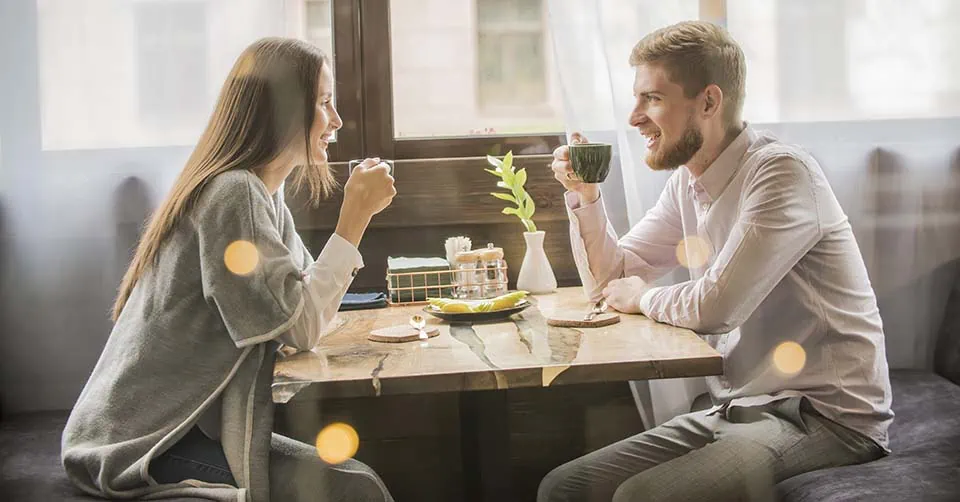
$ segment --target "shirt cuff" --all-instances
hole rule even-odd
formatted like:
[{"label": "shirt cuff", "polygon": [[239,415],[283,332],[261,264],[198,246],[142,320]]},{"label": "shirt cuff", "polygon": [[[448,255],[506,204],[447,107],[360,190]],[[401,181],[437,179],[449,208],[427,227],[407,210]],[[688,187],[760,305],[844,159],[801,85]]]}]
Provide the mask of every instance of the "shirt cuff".
[{"label": "shirt cuff", "polygon": [[656,287],[650,288],[641,296],[639,303],[639,308],[642,314],[647,315],[645,316],[650,317],[651,305],[655,291],[662,288]]},{"label": "shirt cuff", "polygon": [[360,269],[364,267],[362,256],[355,246],[337,234],[333,233],[322,250],[316,261],[330,267],[334,272],[337,277],[354,277]]},{"label": "shirt cuff", "polygon": [[579,200],[579,196],[575,192],[569,191],[564,192],[564,197],[567,208],[572,211],[580,208]]},{"label": "shirt cuff", "polygon": [[580,205],[579,196],[575,193],[569,191],[565,193],[565,200],[568,212],[571,220],[577,227],[581,234],[585,238],[592,237],[599,233],[601,235],[606,232],[607,217],[601,197],[589,204],[584,205]]}]

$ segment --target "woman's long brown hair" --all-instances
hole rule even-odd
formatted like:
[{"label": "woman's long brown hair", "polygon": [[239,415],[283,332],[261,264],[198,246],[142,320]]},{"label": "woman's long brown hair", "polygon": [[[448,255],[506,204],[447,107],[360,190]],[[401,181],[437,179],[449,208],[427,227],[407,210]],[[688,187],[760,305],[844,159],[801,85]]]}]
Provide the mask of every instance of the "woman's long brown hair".
[{"label": "woman's long brown hair", "polygon": [[[193,205],[206,183],[214,176],[233,169],[258,169],[272,161],[299,136],[303,138],[307,160],[311,159],[310,130],[314,117],[321,69],[329,62],[321,51],[308,43],[293,39],[267,38],[253,43],[239,57],[231,70],[221,91],[210,119],[195,148],[166,198],[152,216],[140,241],[133,259],[122,280],[112,312],[112,319],[116,321],[137,282],[148,268],[155,263],[162,244]],[[297,167],[293,185],[296,190],[306,184],[315,205],[337,186],[327,165],[312,165],[309,160],[306,165]]]}]

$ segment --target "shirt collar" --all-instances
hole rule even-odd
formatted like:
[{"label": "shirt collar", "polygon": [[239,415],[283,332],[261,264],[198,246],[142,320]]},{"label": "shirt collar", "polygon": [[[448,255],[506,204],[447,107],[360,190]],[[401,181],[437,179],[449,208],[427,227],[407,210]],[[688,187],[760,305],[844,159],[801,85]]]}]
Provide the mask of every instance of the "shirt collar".
[{"label": "shirt collar", "polygon": [[738,171],[744,155],[757,136],[756,132],[747,124],[741,132],[710,165],[699,178],[690,177],[690,188],[698,194],[704,194],[712,201],[717,199]]}]

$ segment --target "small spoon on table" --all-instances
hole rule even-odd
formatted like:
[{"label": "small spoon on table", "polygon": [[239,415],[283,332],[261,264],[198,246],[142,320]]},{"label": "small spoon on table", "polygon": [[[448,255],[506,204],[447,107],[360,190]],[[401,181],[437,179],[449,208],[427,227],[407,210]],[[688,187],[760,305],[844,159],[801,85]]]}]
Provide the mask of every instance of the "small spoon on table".
[{"label": "small spoon on table", "polygon": [[583,320],[586,321],[591,321],[595,317],[600,314],[604,313],[607,309],[606,301],[602,299],[595,304],[590,312],[586,314]]},{"label": "small spoon on table", "polygon": [[414,314],[410,319],[409,323],[411,326],[419,331],[419,338],[422,340],[428,339],[428,335],[424,328],[426,325],[426,321],[424,317],[418,314]]}]

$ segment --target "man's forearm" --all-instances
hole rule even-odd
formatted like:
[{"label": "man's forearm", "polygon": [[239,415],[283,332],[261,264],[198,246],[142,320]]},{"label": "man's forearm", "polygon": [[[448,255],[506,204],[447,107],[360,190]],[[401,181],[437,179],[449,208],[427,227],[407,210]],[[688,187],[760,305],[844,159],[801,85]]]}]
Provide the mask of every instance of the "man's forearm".
[{"label": "man's forearm", "polygon": [[566,198],[568,213],[571,223],[570,229],[571,247],[585,293],[592,301],[599,299],[602,291],[608,282],[623,275],[623,258],[616,236],[608,222],[602,203],[599,199],[588,205],[576,205],[577,200],[571,194]]}]

